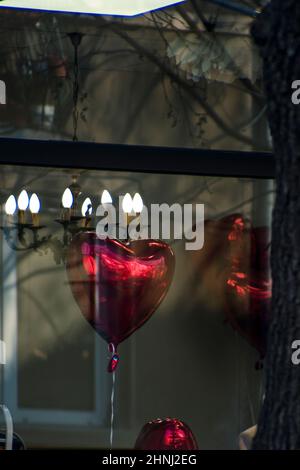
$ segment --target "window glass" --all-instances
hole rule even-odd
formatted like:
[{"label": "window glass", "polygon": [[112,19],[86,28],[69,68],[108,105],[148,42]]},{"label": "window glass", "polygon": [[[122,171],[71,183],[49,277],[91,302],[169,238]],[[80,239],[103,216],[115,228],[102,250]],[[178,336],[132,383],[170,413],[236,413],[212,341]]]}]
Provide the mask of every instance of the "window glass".
[{"label": "window glass", "polygon": [[[7,85],[7,106],[0,106],[0,130],[2,135],[33,138],[71,139],[74,133],[73,108],[73,87],[79,85],[77,134],[80,140],[140,145],[242,150],[270,150],[259,54],[252,41],[250,30],[253,18],[200,0],[196,0],[132,18],[59,14],[2,10],[6,20],[6,29],[2,31],[0,77]],[[68,33],[76,31],[84,35],[78,49],[79,73],[74,65],[74,50]],[[244,10],[255,10],[261,2],[248,1]]]},{"label": "window glass", "polygon": [[[90,231],[95,231],[96,218],[95,213],[104,189],[109,191],[115,204],[119,195],[139,193],[148,208],[152,204],[205,204],[204,248],[196,250],[186,250],[186,239],[175,239],[172,231],[166,242],[174,252],[176,262],[174,276],[164,299],[151,318],[119,346],[120,362],[116,371],[115,422],[114,447],[132,448],[140,430],[145,423],[156,418],[174,417],[185,421],[193,431],[201,449],[236,449],[239,434],[256,423],[263,392],[259,362],[264,350],[264,335],[267,327],[270,284],[268,261],[270,242],[270,213],[273,201],[273,181],[265,180],[106,171],[9,166],[1,166],[2,207],[1,252],[2,299],[1,308],[2,335],[7,344],[7,359],[2,382],[2,399],[11,409],[17,430],[30,448],[49,447],[109,448],[111,376],[107,371],[109,354],[105,340],[96,334],[82,314],[83,306],[76,302],[64,256],[68,252],[74,232],[66,220],[66,210],[60,205],[65,188],[72,187],[73,194],[80,192],[73,215],[80,216],[83,202],[90,197],[93,209]],[[10,195],[19,196],[24,188],[30,195],[37,194],[41,204],[37,222],[28,209],[22,214],[9,215],[6,202]],[[113,273],[116,277],[126,265],[123,255]],[[119,301],[111,292],[108,307]],[[76,224],[83,229],[86,219],[77,219]],[[43,227],[35,230],[30,223]],[[120,282],[115,288],[124,289]],[[21,221],[30,225],[20,227]],[[133,304],[139,300],[132,297]]]}]

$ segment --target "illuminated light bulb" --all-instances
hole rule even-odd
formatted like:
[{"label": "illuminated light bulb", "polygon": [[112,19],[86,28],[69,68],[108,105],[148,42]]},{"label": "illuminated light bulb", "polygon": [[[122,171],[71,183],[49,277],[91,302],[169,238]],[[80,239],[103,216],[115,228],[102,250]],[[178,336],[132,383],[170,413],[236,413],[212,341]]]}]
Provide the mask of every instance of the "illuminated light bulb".
[{"label": "illuminated light bulb", "polygon": [[40,210],[40,201],[36,193],[33,193],[31,197],[30,196],[29,208],[31,213],[34,214],[38,214]]},{"label": "illuminated light bulb", "polygon": [[122,208],[123,212],[125,215],[125,224],[126,234],[126,238],[129,239],[129,225],[131,222],[135,217],[133,211],[133,200],[130,194],[126,193],[122,201]]},{"label": "illuminated light bulb", "polygon": [[112,197],[108,190],[105,189],[102,193],[101,200],[101,205],[103,205],[107,212],[107,223],[106,227],[112,227],[112,224],[116,225],[115,224],[115,220],[111,212],[111,210],[113,210],[114,209],[112,205],[113,202]]},{"label": "illuminated light bulb", "polygon": [[39,225],[39,216],[38,214],[40,210],[40,201],[36,193],[33,193],[30,198],[29,205],[29,209],[32,215],[32,222],[35,227],[38,227]]},{"label": "illuminated light bulb", "polygon": [[66,188],[63,194],[62,199],[62,204],[63,208],[68,209],[69,209],[72,207],[73,203],[73,196],[71,191],[70,188]]},{"label": "illuminated light bulb", "polygon": [[128,193],[126,193],[123,199],[122,204],[122,208],[124,213],[126,214],[130,214],[133,210],[133,201],[131,195]]},{"label": "illuminated light bulb", "polygon": [[18,198],[18,207],[20,211],[24,211],[28,208],[29,200],[28,194],[26,190],[22,190]]},{"label": "illuminated light bulb", "polygon": [[22,190],[18,198],[18,202],[17,200],[18,206],[18,222],[20,225],[24,225],[25,223],[25,211],[27,210],[29,202],[29,199],[28,194],[26,190]]},{"label": "illuminated light bulb", "polygon": [[12,216],[15,212],[17,207],[17,203],[15,197],[12,195],[10,195],[5,204],[5,213],[10,216]]},{"label": "illuminated light bulb", "polygon": [[86,198],[83,203],[82,206],[81,213],[82,211],[82,216],[84,217],[88,216],[92,214],[92,203],[90,198]]},{"label": "illuminated light bulb", "polygon": [[71,188],[66,188],[62,196],[62,204],[63,208],[62,213],[62,217],[61,215],[62,220],[66,221],[70,221],[71,217],[71,208],[73,204],[74,200],[73,195],[70,189]]},{"label": "illuminated light bulb", "polygon": [[136,213],[141,213],[143,209],[143,202],[142,198],[139,193],[136,193],[133,198],[133,211]]},{"label": "illuminated light bulb", "polygon": [[101,197],[101,204],[112,204],[112,198],[108,190],[104,190]]}]

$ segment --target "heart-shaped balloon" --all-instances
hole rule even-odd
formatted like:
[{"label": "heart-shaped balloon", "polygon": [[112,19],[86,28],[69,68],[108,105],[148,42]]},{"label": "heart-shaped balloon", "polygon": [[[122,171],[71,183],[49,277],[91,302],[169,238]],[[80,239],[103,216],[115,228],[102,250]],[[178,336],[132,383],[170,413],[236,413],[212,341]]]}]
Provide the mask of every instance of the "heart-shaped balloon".
[{"label": "heart-shaped balloon", "polygon": [[198,450],[198,446],[195,438],[189,426],[180,420],[175,418],[167,418],[165,419],[156,419],[144,425],[136,440],[135,449],[140,450],[181,450],[179,451],[188,450]]},{"label": "heart-shaped balloon", "polygon": [[230,266],[230,273],[227,279],[227,298],[226,313],[231,326],[247,339],[249,343],[259,351],[261,358],[265,357],[267,334],[271,312],[271,299],[272,295],[270,269],[269,270],[270,252],[270,231],[268,227],[251,227],[243,217],[236,216],[231,219],[231,227],[227,235]]},{"label": "heart-shaped balloon", "polygon": [[208,308],[223,312],[229,324],[255,348],[263,359],[266,349],[266,340],[271,310],[271,279],[269,266],[270,250],[270,231],[268,227],[252,227],[251,223],[241,214],[235,213],[217,220],[205,220],[205,227],[204,244],[203,249],[193,255],[193,260],[196,264]]},{"label": "heart-shaped balloon", "polygon": [[156,310],[164,298],[172,281],[175,265],[175,258],[172,249],[164,242],[152,240],[141,240],[131,241],[125,244],[113,239],[99,239],[95,232],[78,233],[73,239],[68,249],[66,267],[70,286],[74,297],[82,313],[86,319],[96,331],[100,335],[112,346],[112,353],[116,350],[117,346],[145,323]]}]

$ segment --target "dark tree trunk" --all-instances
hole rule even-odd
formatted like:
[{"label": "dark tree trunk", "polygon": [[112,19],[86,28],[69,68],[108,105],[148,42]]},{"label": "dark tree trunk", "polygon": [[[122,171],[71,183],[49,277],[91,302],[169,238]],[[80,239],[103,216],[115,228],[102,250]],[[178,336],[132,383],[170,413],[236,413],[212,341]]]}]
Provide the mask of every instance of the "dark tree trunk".
[{"label": "dark tree trunk", "polygon": [[256,21],[253,27],[253,35],[260,48],[263,59],[264,78],[268,103],[269,119],[273,140],[276,163],[276,201],[273,216],[271,261],[273,281],[272,322],[270,327],[265,368],[265,397],[260,416],[257,435],[253,445],[254,449],[300,449],[300,366],[293,365],[291,360],[292,352],[291,346],[293,341],[300,338],[300,106],[293,105],[291,99],[292,90],[291,85],[294,80],[300,80],[300,0],[272,0],[268,6]]}]

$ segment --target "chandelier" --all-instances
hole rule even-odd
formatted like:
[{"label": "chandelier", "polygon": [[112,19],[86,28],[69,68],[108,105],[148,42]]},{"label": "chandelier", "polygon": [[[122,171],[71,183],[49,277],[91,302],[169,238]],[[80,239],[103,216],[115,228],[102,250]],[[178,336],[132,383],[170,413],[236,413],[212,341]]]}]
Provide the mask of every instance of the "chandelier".
[{"label": "chandelier", "polygon": [[[0,228],[3,232],[6,242],[12,250],[21,252],[33,250],[42,254],[52,250],[56,264],[64,263],[68,247],[76,234],[87,231],[95,231],[95,211],[93,209],[92,201],[90,197],[85,198],[79,208],[79,201],[82,194],[77,175],[73,175],[72,182],[64,191],[62,195],[59,216],[53,220],[62,227],[62,233],[61,238],[51,234],[43,235],[43,232],[48,226],[42,223],[41,203],[37,193],[32,193],[30,197],[26,189],[22,189],[17,198],[12,193],[5,202],[4,211],[4,215],[5,223]],[[120,196],[122,200],[122,211],[125,217],[125,223],[126,231],[132,218],[132,214],[138,215],[142,212],[143,206],[143,201],[139,193],[136,193],[133,198],[128,192],[124,196]],[[108,190],[104,189],[101,196],[101,205],[105,207],[113,204],[112,196]]]}]

